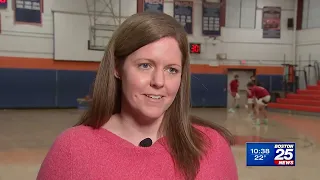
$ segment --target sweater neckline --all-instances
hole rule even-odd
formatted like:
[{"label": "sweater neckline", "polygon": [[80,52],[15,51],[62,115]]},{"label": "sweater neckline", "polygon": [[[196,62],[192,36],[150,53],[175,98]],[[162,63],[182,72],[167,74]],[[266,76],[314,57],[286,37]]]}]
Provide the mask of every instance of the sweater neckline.
[{"label": "sweater neckline", "polygon": [[126,148],[133,149],[137,151],[150,151],[159,150],[159,148],[164,148],[166,144],[165,137],[162,137],[160,138],[149,147],[143,147],[137,146],[126,140],[114,133],[102,127],[98,129],[98,134],[109,142],[113,145]]}]

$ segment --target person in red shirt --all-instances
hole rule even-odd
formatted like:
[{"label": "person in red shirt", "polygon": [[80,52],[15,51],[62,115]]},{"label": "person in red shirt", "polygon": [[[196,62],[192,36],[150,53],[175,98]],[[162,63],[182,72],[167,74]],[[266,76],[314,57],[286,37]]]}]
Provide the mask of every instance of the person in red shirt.
[{"label": "person in red shirt", "polygon": [[[247,102],[246,107],[248,110],[249,117],[250,116],[252,117],[253,116],[255,112],[254,113],[254,108],[253,95],[252,95],[250,90],[248,88],[247,91]],[[256,81],[256,79],[254,75],[253,74],[250,78],[249,82],[251,82],[256,85],[260,85],[260,83]]]},{"label": "person in red shirt", "polygon": [[238,100],[240,97],[239,93],[238,95],[239,79],[238,81],[239,76],[237,75],[235,75],[233,80],[231,81],[229,85],[230,87],[230,92],[233,98],[234,98],[232,106],[229,110],[229,112],[234,112],[234,108],[238,107],[239,106],[238,104]]},{"label": "person in red shirt", "polygon": [[247,90],[247,102],[246,107],[248,110],[249,117],[250,116],[252,116],[254,112],[254,109],[253,96],[250,90],[248,88]]},{"label": "person in red shirt", "polygon": [[264,119],[264,123],[267,124],[268,122],[267,116],[267,112],[265,109],[265,108],[270,101],[271,97],[270,94],[264,87],[258,86],[251,82],[250,81],[247,85],[248,89],[249,89],[254,100],[255,108],[254,107],[255,113],[256,124],[260,124],[259,115],[260,110],[262,114]]}]

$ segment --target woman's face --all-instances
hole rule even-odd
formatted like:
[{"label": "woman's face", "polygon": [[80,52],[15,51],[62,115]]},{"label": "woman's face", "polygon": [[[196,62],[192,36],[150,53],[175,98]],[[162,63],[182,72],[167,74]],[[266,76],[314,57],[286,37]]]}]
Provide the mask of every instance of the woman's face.
[{"label": "woman's face", "polygon": [[148,118],[156,119],[162,116],[172,103],[180,87],[181,78],[182,62],[181,63],[182,56],[177,41],[172,38],[162,38],[162,39],[147,45],[139,49],[127,57],[124,63],[120,76],[122,83],[122,89],[125,100],[121,104],[129,107],[128,108],[141,116]]}]

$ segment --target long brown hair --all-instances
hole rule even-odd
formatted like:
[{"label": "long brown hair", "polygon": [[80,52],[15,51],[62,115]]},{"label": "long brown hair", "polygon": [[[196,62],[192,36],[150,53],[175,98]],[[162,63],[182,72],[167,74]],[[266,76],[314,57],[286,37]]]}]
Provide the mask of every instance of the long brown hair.
[{"label": "long brown hair", "polygon": [[177,94],[172,104],[166,112],[160,129],[158,130],[165,136],[173,158],[182,175],[187,179],[195,179],[200,165],[200,160],[206,149],[206,143],[203,134],[191,125],[196,124],[209,127],[217,131],[228,140],[231,145],[233,136],[223,127],[190,115],[190,73],[189,69],[190,63],[188,51],[188,44],[187,35],[183,27],[171,16],[161,13],[156,13],[144,12],[132,16],[125,20],[114,33],[106,48],[104,56],[98,70],[94,85],[92,104],[79,121],[77,125],[83,125],[90,126],[94,128],[99,128],[107,122],[113,114],[119,113],[121,108],[121,88],[119,80],[115,79],[114,72],[115,68],[122,64],[126,57],[138,49],[146,45],[156,41],[164,37],[172,37],[178,42],[182,55],[182,75],[181,84]]}]

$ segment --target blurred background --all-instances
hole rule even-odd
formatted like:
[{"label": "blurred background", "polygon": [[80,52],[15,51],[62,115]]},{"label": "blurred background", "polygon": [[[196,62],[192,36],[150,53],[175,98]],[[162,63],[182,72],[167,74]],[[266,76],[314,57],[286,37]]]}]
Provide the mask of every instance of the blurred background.
[{"label": "blurred background", "polygon": [[[232,147],[238,165],[240,179],[249,180],[264,179],[268,180],[297,179],[309,180],[318,179],[320,172],[316,171],[320,161],[319,148],[320,136],[319,132],[320,126],[320,51],[320,0],[187,0],[183,1],[161,0],[0,0],[0,109],[0,180],[35,179],[40,164],[56,136],[65,129],[75,124],[81,114],[87,107],[94,78],[106,46],[115,29],[128,17],[138,12],[147,11],[159,11],[171,15],[184,26],[189,38],[192,79],[191,85],[192,113],[216,122],[228,128],[236,137],[236,145]],[[297,166],[285,168],[269,167],[246,167],[246,159],[245,142],[253,142],[288,141],[297,143]],[[252,75],[271,93],[272,101],[268,106],[270,124],[260,127],[252,126],[245,110],[246,96],[246,85]],[[227,108],[233,103],[228,91],[228,84],[237,73],[239,75],[240,107],[235,113],[228,113]]]}]

